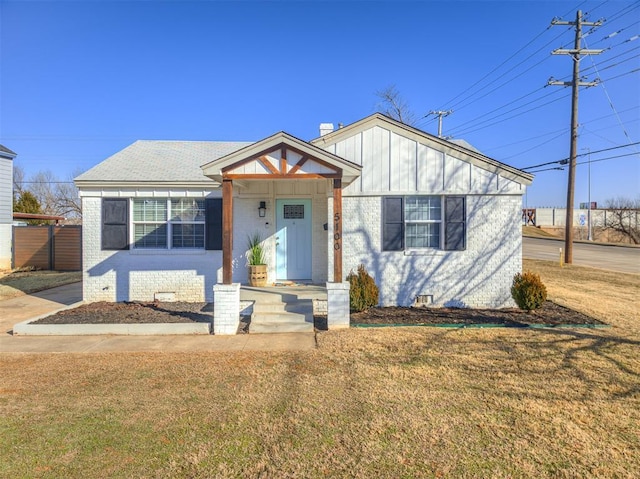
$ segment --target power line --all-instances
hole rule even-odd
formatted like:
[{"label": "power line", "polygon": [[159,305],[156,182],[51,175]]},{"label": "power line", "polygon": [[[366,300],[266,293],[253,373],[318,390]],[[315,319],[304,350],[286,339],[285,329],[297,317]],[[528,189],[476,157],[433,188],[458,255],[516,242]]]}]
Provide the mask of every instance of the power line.
[{"label": "power line", "polygon": [[[539,101],[560,91],[561,90],[555,90],[544,95],[512,109],[490,118],[487,118],[480,122],[476,123],[477,119],[485,117],[490,114],[512,105],[516,102],[530,95],[530,94],[525,95],[513,101],[491,111],[486,114],[472,119],[461,124],[453,128],[453,133],[457,135],[468,133],[468,130],[508,114],[512,112],[530,105]],[[463,127],[470,123],[474,123],[474,125],[469,127]],[[541,87],[533,91],[535,92],[545,88]]]},{"label": "power line", "polygon": [[605,80],[600,80],[600,83],[604,82],[608,82],[615,79],[626,76],[630,74],[636,73],[636,72],[640,71],[640,67],[625,73],[617,75],[613,77],[609,78]]},{"label": "power line", "polygon": [[505,161],[512,158],[516,157],[533,150],[547,143],[563,136],[567,133],[563,129],[560,133],[553,137],[548,140],[546,140],[542,143],[539,143],[534,146],[522,151],[510,156],[503,158],[501,158],[501,161]]},{"label": "power line", "polygon": [[[586,161],[576,163],[576,165],[582,165],[586,164],[599,162],[606,161],[614,159],[626,157],[638,155],[638,153],[628,153],[626,154],[618,155]],[[554,167],[533,171],[528,172],[530,173],[537,173],[546,171],[557,170],[564,170],[564,167]]]},{"label": "power line", "polygon": [[459,94],[444,104],[448,104],[454,101],[472,89],[483,81],[495,72],[530,45],[534,42],[550,29],[550,27],[548,27],[538,34],[531,40],[509,57],[469,87]]},{"label": "power line", "polygon": [[[637,143],[632,143],[624,145],[617,146],[599,150],[594,150],[587,153],[575,154],[576,158],[584,156],[591,154],[595,154],[607,151],[611,151],[616,149],[625,148],[636,145],[640,144],[640,142],[635,142]],[[553,161],[527,167],[519,168],[522,170],[527,170],[553,164],[566,164],[570,158],[567,157],[560,160]],[[631,154],[637,154],[636,152]]]},{"label": "power line", "polygon": [[19,184],[74,184],[74,182],[72,181],[18,181]]},{"label": "power line", "polygon": [[[632,141],[624,125],[621,120],[610,96],[607,89],[606,90],[605,82],[601,82],[601,85],[611,108],[616,116],[616,118],[626,138],[630,141]],[[595,69],[597,75],[599,76],[600,74],[597,67],[594,62],[593,66]],[[586,40],[585,43],[586,46]],[[593,64],[593,59],[592,62]]]},{"label": "power line", "polygon": [[594,69],[598,67],[605,66],[601,70],[607,69],[621,64],[639,57],[639,55],[634,55],[627,59],[622,60],[612,65],[603,66],[608,63],[618,58],[634,51],[640,49],[640,45],[631,49],[619,54],[600,62],[594,64],[584,69],[583,73],[589,70]]},{"label": "power line", "polygon": [[525,114],[543,107],[556,102],[565,98],[570,95],[567,94],[538,106],[529,109],[525,111],[511,116],[478,128],[474,128],[472,127],[462,131],[456,132],[456,136],[465,135],[496,125]]},{"label": "power line", "polygon": [[[456,136],[466,135],[496,125],[538,109],[564,98],[569,95],[565,95],[556,99],[499,121],[477,128],[476,127],[494,119],[496,119],[518,109],[523,108],[551,95],[549,94],[540,97],[513,109],[482,121],[466,128],[461,128],[465,126],[486,115],[486,114],[463,123],[452,129],[452,133]],[[545,87],[541,87],[533,91],[514,100],[510,104],[506,104],[487,113],[488,114],[498,111],[544,88]],[[611,114],[596,118],[581,124],[587,124],[616,115]],[[557,130],[539,136],[528,138],[531,140],[557,132]],[[636,109],[633,107],[620,111],[620,113],[627,112]],[[424,126],[434,121],[438,118],[431,118]],[[509,144],[493,148],[493,150],[511,145]],[[637,70],[634,70],[625,74],[633,73]],[[605,81],[609,81],[618,77],[614,77]],[[555,91],[560,92],[563,90],[556,90]]]},{"label": "power line", "polygon": [[[518,141],[506,144],[501,144],[497,147],[486,149],[486,152],[493,151],[517,144],[522,143],[555,134],[562,130],[556,130],[548,132],[533,137],[529,137]],[[616,115],[614,114],[609,114],[599,117],[595,118],[580,124],[581,128],[585,125],[593,123]],[[620,114],[639,109],[636,107],[631,107],[626,109],[619,112]]]},{"label": "power line", "polygon": [[[478,98],[476,98],[461,106],[457,106],[470,99],[495,83],[499,80],[499,78],[492,81],[487,84],[472,94],[449,107],[451,109],[455,108],[458,110],[465,108],[470,105],[494,92],[518,78],[550,58],[550,56],[545,56],[544,58],[530,67],[522,71],[515,76],[510,78],[493,89]],[[503,74],[504,75],[509,73],[541,51],[545,49],[558,38],[566,32],[563,32],[547,43],[523,60],[512,67]]]}]

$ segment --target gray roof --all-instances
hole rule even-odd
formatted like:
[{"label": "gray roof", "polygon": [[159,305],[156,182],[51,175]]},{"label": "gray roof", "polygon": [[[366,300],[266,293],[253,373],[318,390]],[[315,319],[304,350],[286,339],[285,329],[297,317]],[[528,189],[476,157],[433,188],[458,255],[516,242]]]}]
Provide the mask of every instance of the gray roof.
[{"label": "gray roof", "polygon": [[139,140],[108,158],[89,170],[75,178],[76,181],[135,182],[200,182],[213,181],[204,176],[200,166],[253,143],[251,142],[177,141],[161,141]]},{"label": "gray roof", "polygon": [[18,155],[17,154],[8,148],[0,144],[0,156],[7,158],[13,158]]},{"label": "gray roof", "polygon": [[467,142],[466,140],[462,139],[449,139],[450,142],[467,149],[475,152],[478,153],[483,154],[479,150]]}]

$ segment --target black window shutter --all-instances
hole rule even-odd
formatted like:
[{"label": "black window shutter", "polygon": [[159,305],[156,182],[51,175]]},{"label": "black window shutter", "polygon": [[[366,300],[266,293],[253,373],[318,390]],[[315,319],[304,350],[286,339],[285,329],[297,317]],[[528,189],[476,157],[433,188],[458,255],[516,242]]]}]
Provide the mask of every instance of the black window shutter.
[{"label": "black window shutter", "polygon": [[102,217],[101,244],[102,250],[125,250],[129,249],[129,239],[128,222],[129,210],[127,198],[102,198]]},{"label": "black window shutter", "polygon": [[210,198],[205,200],[205,250],[222,250],[222,198]]},{"label": "black window shutter", "polygon": [[402,251],[404,248],[404,218],[403,197],[383,197],[383,251]]},{"label": "black window shutter", "polygon": [[465,197],[459,196],[447,196],[445,199],[445,250],[455,250],[460,251],[466,249],[466,218]]}]

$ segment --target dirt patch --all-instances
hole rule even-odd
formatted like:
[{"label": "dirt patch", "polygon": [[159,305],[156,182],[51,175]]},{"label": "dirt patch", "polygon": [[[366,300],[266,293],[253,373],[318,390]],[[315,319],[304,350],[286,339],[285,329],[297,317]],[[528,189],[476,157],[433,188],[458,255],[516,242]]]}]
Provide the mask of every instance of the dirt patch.
[{"label": "dirt patch", "polygon": [[209,322],[213,322],[213,305],[209,303],[173,302],[96,302],[83,305],[76,308],[65,310],[37,321],[33,324],[131,324]]},{"label": "dirt patch", "polygon": [[394,307],[374,308],[365,312],[351,313],[351,324],[423,324],[427,325],[444,324],[458,324],[462,325],[485,324],[498,324],[506,326],[523,326],[528,324],[553,325],[569,324],[578,325],[601,325],[606,324],[577,311],[548,301],[539,310],[528,313],[515,308],[501,309],[424,308]]}]

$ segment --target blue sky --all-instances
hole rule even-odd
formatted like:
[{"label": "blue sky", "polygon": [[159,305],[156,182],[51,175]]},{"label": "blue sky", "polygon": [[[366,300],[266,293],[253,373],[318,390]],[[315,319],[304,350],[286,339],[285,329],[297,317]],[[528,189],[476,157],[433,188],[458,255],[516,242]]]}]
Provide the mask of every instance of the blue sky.
[{"label": "blue sky", "polygon": [[[603,85],[581,90],[579,154],[609,148],[616,149],[591,155],[591,199],[600,203],[617,196],[637,197],[640,187],[640,146],[620,147],[640,141],[640,70],[640,14],[640,1],[524,1],[322,2],[12,1],[0,0],[0,143],[19,153],[16,162],[28,175],[48,169],[64,180],[75,171],[84,171],[138,139],[257,141],[281,129],[307,141],[318,136],[319,122],[350,123],[377,111],[375,92],[393,84],[419,118],[432,110],[453,108],[454,113],[444,119],[444,134],[464,139],[492,158],[520,168],[563,159],[569,156],[570,88],[545,85],[550,76],[569,81],[571,57],[550,54],[552,49],[572,46],[574,31],[565,26],[548,27],[553,17],[574,20],[577,8],[589,14],[589,20],[606,19],[604,24],[585,37],[588,48],[607,48],[603,54],[580,61],[586,80],[604,79]],[[562,206],[566,200],[566,169],[539,172],[526,197],[527,206]],[[575,204],[587,200],[587,165],[578,165]],[[438,124],[430,116],[418,122],[418,127],[435,134]],[[595,161],[617,155],[629,156]]]}]

